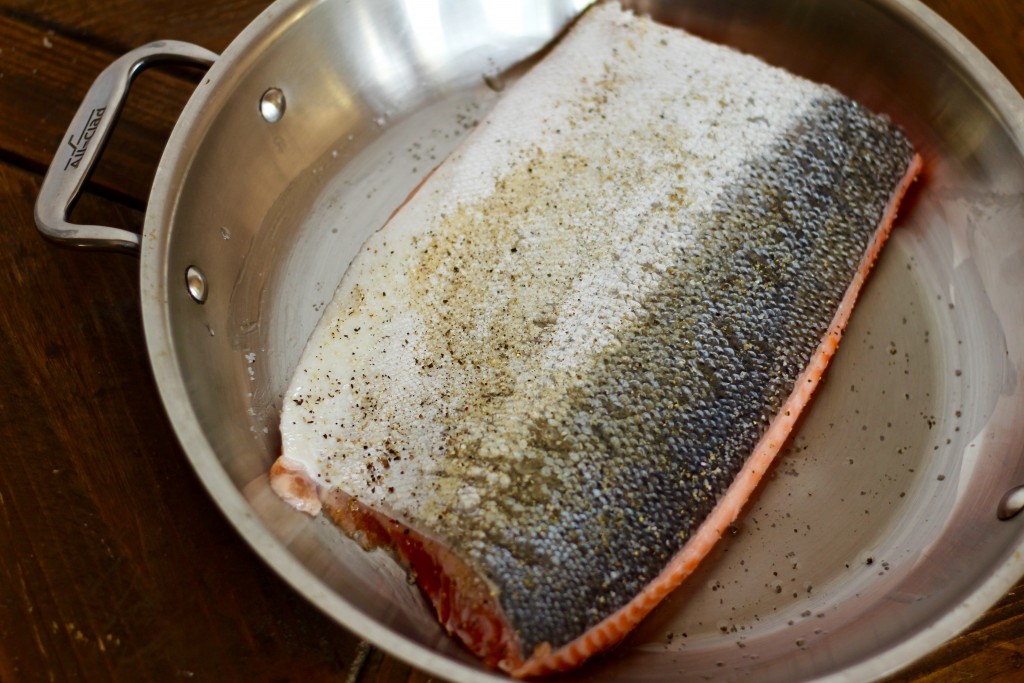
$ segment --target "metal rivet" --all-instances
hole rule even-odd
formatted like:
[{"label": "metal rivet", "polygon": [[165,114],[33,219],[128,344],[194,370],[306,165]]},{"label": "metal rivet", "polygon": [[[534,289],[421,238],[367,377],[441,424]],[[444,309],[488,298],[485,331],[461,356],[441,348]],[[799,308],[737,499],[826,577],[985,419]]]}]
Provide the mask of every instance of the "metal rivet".
[{"label": "metal rivet", "polygon": [[284,94],[279,88],[270,88],[263,93],[260,100],[260,113],[263,119],[269,123],[275,123],[281,119],[285,111],[286,103]]},{"label": "metal rivet", "polygon": [[206,301],[208,294],[208,289],[206,277],[196,266],[190,266],[186,272],[186,283],[188,291],[193,300],[201,304]]},{"label": "metal rivet", "polygon": [[1008,520],[1014,517],[1024,509],[1024,486],[1017,486],[1006,493],[1000,501],[997,510],[997,515],[1000,520]]}]

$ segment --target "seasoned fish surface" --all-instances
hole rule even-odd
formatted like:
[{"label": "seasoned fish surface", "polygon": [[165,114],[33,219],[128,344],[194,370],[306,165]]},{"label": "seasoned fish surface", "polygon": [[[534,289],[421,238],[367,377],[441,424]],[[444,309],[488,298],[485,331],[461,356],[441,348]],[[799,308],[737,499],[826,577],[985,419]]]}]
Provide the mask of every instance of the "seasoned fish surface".
[{"label": "seasoned fish surface", "polygon": [[395,547],[402,561],[416,566],[418,553],[434,557],[433,569],[451,575],[450,587],[424,586],[446,624],[487,661],[522,676],[568,667],[617,640],[697,563],[735,514],[780,446],[830,358],[861,282],[889,229],[897,203],[920,163],[906,137],[891,123],[830,89],[607,4],[589,10],[555,50],[509,91],[464,144],[368,242],[353,262],[300,361],[282,413],[283,454],[271,474],[276,491],[312,514],[324,502],[350,531],[371,523],[379,541],[412,536]]}]

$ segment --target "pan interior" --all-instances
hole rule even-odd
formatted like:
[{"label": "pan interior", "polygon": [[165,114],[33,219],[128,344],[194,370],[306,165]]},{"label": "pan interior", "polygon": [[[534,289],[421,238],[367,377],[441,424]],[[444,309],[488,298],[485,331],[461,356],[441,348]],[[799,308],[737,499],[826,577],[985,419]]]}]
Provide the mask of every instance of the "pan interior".
[{"label": "pan interior", "polygon": [[[949,637],[1010,585],[990,586],[990,577],[1010,561],[1020,546],[1020,520],[997,521],[996,504],[1009,487],[1024,482],[1024,400],[1021,389],[1024,270],[1024,167],[1018,135],[980,83],[915,15],[897,2],[768,0],[634,2],[635,8],[832,85],[902,123],[926,159],[926,174],[907,204],[859,304],[826,381],[773,472],[734,529],[693,577],[616,650],[574,676],[583,680],[729,680],[788,681],[853,671],[875,676]],[[444,675],[479,681],[477,665],[439,630],[419,595],[383,552],[365,553],[322,520],[311,520],[283,506],[267,489],[265,474],[277,453],[280,400],[306,339],[359,246],[482,117],[517,71],[508,68],[544,45],[585,2],[455,2],[280,2],[224,56],[213,88],[189,105],[193,131],[181,135],[184,160],[161,174],[172,197],[166,227],[146,225],[144,304],[166,306],[165,325],[188,411],[203,438],[183,441],[200,474],[218,467],[250,506],[227,514],[245,533],[251,520],[270,533],[256,541],[290,557],[286,578],[352,629],[369,622],[388,628],[380,645],[422,662],[422,645],[451,659]],[[182,275],[191,264],[206,271],[211,295],[202,307],[189,300]],[[280,88],[288,104],[280,122],[260,120],[258,100],[269,88]],[[145,273],[148,260],[157,258],[160,284],[149,294]],[[882,655],[914,638],[920,645],[900,659]],[[183,419],[168,400],[176,426]]]}]

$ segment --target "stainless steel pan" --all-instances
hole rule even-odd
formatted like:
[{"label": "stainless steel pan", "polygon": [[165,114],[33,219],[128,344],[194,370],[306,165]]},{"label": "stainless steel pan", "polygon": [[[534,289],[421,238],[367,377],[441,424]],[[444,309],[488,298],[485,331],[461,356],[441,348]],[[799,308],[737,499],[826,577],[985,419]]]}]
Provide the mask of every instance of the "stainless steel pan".
[{"label": "stainless steel pan", "polygon": [[[905,665],[969,625],[1024,573],[1024,515],[1016,517],[1024,474],[1024,110],[1020,97],[971,44],[915,0],[637,0],[634,7],[835,86],[902,122],[927,159],[927,170],[871,280],[828,378],[782,462],[735,529],[696,575],[617,650],[575,677],[588,680],[865,680]],[[540,49],[586,4],[585,0],[279,0],[242,33],[221,57],[178,42],[148,46],[117,61],[97,83],[69,130],[69,145],[49,171],[36,210],[41,231],[76,245],[141,251],[141,293],[148,348],[161,393],[182,445],[207,488],[240,533],[294,588],[348,628],[439,677],[462,681],[496,680],[439,631],[415,590],[381,552],[364,553],[327,523],[292,512],[269,493],[264,474],[277,453],[277,405],[294,363],[321,310],[358,247],[489,107],[513,65]],[[135,70],[162,58],[213,64],[180,118],[157,171],[142,236],[64,222]]]}]

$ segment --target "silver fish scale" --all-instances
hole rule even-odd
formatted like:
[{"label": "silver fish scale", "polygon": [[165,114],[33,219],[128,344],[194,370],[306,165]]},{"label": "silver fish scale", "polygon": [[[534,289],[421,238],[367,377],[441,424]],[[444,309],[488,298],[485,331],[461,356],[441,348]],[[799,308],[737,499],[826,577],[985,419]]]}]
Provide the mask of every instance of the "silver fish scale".
[{"label": "silver fish scale", "polygon": [[787,397],[823,337],[914,154],[909,142],[894,125],[839,95],[820,99],[767,156],[750,160],[748,177],[728,192],[706,219],[709,228],[699,245],[679,254],[658,288],[647,297],[641,322],[616,334],[622,343],[593,362],[594,372],[565,398],[560,424],[535,423],[531,446],[547,450],[561,463],[552,476],[560,483],[548,495],[509,515],[507,524],[486,528],[485,538],[462,539],[463,548],[500,592],[500,601],[527,654],[545,641],[556,648],[576,638],[634,598],[682,548],[722,496]]}]

